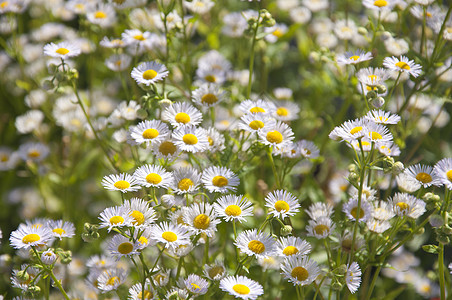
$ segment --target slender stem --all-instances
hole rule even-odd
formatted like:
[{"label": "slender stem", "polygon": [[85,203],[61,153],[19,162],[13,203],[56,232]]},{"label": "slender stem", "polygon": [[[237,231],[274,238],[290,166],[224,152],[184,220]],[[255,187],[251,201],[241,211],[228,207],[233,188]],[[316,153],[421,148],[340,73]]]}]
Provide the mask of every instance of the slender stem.
[{"label": "slender stem", "polygon": [[179,260],[176,273],[176,283],[178,279],[179,278],[183,262],[183,257],[180,257]]},{"label": "slender stem", "polygon": [[370,285],[368,293],[366,295],[365,300],[369,300],[371,296],[373,290],[375,286],[376,282],[377,279],[380,271],[382,267],[382,264],[380,264],[375,272]]},{"label": "slender stem", "polygon": [[276,166],[275,166],[272,154],[272,147],[268,147],[267,150],[268,157],[270,161],[272,169],[275,179],[276,185],[278,189],[281,188],[281,185],[276,168]]},{"label": "slender stem", "polygon": [[444,273],[444,245],[443,243],[439,243],[438,262],[439,279],[440,287],[440,292],[441,300],[445,300],[446,298],[445,278]]},{"label": "slender stem", "polygon": [[256,38],[258,30],[260,23],[260,14],[259,12],[258,18],[255,24],[255,28],[254,28],[252,41],[250,58],[249,65],[249,74],[247,91],[246,96],[248,100],[249,98],[251,93],[252,79],[254,64],[255,50]]}]

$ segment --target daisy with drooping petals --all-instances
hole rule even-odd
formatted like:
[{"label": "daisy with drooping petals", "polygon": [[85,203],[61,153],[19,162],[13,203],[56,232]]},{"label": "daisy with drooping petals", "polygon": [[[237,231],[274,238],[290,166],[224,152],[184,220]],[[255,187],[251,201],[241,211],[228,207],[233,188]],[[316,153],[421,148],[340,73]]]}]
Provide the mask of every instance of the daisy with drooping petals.
[{"label": "daisy with drooping petals", "polygon": [[108,246],[108,250],[109,252],[116,260],[117,261],[121,259],[121,257],[131,257],[131,256],[139,254],[138,250],[138,246],[137,242],[133,242],[128,239],[130,238],[124,237],[124,236],[120,234],[116,234],[110,241]]},{"label": "daisy with drooping petals", "polygon": [[170,122],[173,127],[177,127],[185,125],[192,125],[196,126],[202,122],[202,116],[201,112],[192,105],[186,102],[176,102],[169,106],[163,111],[162,116],[162,120]]},{"label": "daisy with drooping petals", "polygon": [[270,208],[269,213],[276,217],[283,219],[288,216],[292,216],[299,212],[300,203],[298,203],[298,199],[289,192],[282,190],[277,190],[268,194],[265,199],[266,203],[265,206]]},{"label": "daisy with drooping petals", "polygon": [[352,294],[356,292],[358,289],[360,285],[361,281],[361,275],[362,273],[358,264],[358,263],[354,262],[350,265],[347,265],[347,272],[345,278],[347,287]]},{"label": "daisy with drooping petals", "polygon": [[206,280],[197,275],[193,274],[190,274],[187,279],[184,280],[184,285],[186,289],[196,297],[196,296],[206,294],[208,290],[209,284]]},{"label": "daisy with drooping petals", "polygon": [[75,45],[69,42],[65,41],[57,44],[52,43],[44,45],[44,54],[51,57],[57,58],[66,59],[80,55],[81,51],[81,49]]},{"label": "daisy with drooping petals", "polygon": [[153,230],[151,232],[151,238],[157,242],[165,244],[165,248],[169,248],[176,249],[180,245],[188,244],[190,241],[190,235],[188,231],[183,227],[179,225],[174,225],[167,222],[162,222],[153,226]]},{"label": "daisy with drooping petals", "polygon": [[19,228],[11,233],[10,239],[10,243],[13,248],[18,249],[29,249],[32,247],[44,245],[51,241],[52,241],[53,237],[52,233],[47,227],[41,226],[40,227],[23,225],[22,223]]},{"label": "daisy with drooping petals", "polygon": [[192,93],[192,101],[197,104],[204,107],[212,107],[223,101],[227,93],[223,91],[216,85],[212,84],[204,84]]},{"label": "daisy with drooping petals", "polygon": [[337,63],[342,65],[353,64],[357,64],[361,62],[371,60],[373,57],[371,53],[369,52],[365,52],[362,50],[358,50],[354,52],[346,52],[345,54],[341,54],[336,57],[336,59]]},{"label": "daisy with drooping petals", "polygon": [[291,128],[287,124],[280,121],[277,121],[275,125],[262,128],[262,130],[258,132],[261,141],[266,145],[273,146],[279,148],[284,148],[290,146],[292,141],[294,138],[294,134]]},{"label": "daisy with drooping petals", "polygon": [[99,228],[109,227],[108,228],[109,233],[113,228],[119,228],[129,226],[131,226],[133,219],[131,216],[131,211],[123,206],[118,206],[114,207],[110,207],[106,208],[102,213],[101,211],[99,218],[101,221]]},{"label": "daisy with drooping petals", "polygon": [[155,155],[157,159],[164,159],[170,161],[178,157],[181,151],[172,138],[168,136],[168,137],[160,141],[153,144],[152,149],[153,154]]},{"label": "daisy with drooping petals", "polygon": [[426,188],[432,185],[437,185],[439,184],[438,179],[436,175],[433,171],[433,167],[426,165],[416,164],[405,169],[404,173],[411,178],[419,183],[422,187]]},{"label": "daisy with drooping petals", "polygon": [[207,137],[206,132],[203,128],[198,128],[189,124],[188,126],[181,126],[176,129],[173,133],[173,138],[176,145],[183,151],[195,153],[200,152],[206,151],[209,147],[209,142]]},{"label": "daisy with drooping petals", "polygon": [[452,190],[452,158],[445,158],[441,160],[434,166],[434,171],[435,173],[438,177],[438,181],[439,181],[441,185],[445,185],[445,186],[448,190]]},{"label": "daisy with drooping petals", "polygon": [[395,213],[400,217],[408,216],[409,217],[415,219],[421,216],[426,210],[425,206],[427,206],[425,202],[409,194],[405,193],[396,193],[390,201],[393,207]]},{"label": "daisy with drooping petals", "polygon": [[244,114],[251,113],[255,114],[259,113],[264,114],[270,114],[276,111],[276,108],[274,104],[268,101],[265,101],[261,99],[256,100],[256,101],[251,100],[247,99],[249,100],[242,101],[239,107],[239,110],[243,112]]},{"label": "daisy with drooping petals", "polygon": [[156,212],[148,203],[148,202],[142,199],[135,197],[129,200],[125,200],[123,206],[126,210],[130,211],[129,215],[132,219],[131,222],[133,227],[138,228],[147,227],[154,223],[157,218]]},{"label": "daisy with drooping petals", "polygon": [[136,180],[132,175],[126,173],[123,173],[119,174],[115,174],[104,176],[101,183],[104,188],[108,190],[115,191],[120,191],[123,193],[129,192],[133,192],[138,190],[141,189],[141,186],[138,186]]},{"label": "daisy with drooping petals", "polygon": [[300,238],[292,236],[286,237],[281,237],[277,244],[277,248],[276,253],[281,257],[287,258],[293,256],[302,256],[306,255],[310,253],[312,248],[310,244],[304,240]]},{"label": "daisy with drooping petals", "polygon": [[400,56],[400,59],[393,56],[394,57],[386,57],[383,62],[383,65],[390,70],[394,71],[407,73],[413,76],[414,77],[418,77],[421,73],[422,68],[421,65],[415,63],[414,60],[410,60],[406,57],[404,56]]},{"label": "daisy with drooping petals", "polygon": [[361,222],[366,222],[372,215],[373,206],[367,201],[363,199],[361,202],[359,213],[359,218],[358,215],[358,198],[353,198],[343,205],[343,212],[347,215],[348,219],[356,221],[357,219]]},{"label": "daisy with drooping petals", "polygon": [[237,221],[241,222],[245,220],[244,217],[253,216],[253,205],[245,196],[239,195],[227,195],[221,197],[217,199],[217,203],[214,204],[214,208],[217,214],[221,217],[227,222],[232,221]]},{"label": "daisy with drooping petals", "polygon": [[315,220],[321,217],[326,217],[330,218],[333,213],[333,206],[330,204],[326,204],[322,202],[318,202],[311,204],[307,210],[306,211],[310,218]]},{"label": "daisy with drooping petals", "polygon": [[167,188],[173,183],[173,177],[171,172],[167,172],[163,167],[156,165],[143,165],[136,170],[133,175],[137,182],[137,184],[144,186],[144,187]]},{"label": "daisy with drooping petals", "polygon": [[291,282],[295,285],[299,285],[302,286],[311,284],[316,278],[320,273],[320,269],[317,263],[306,256],[296,257],[298,256],[291,256],[284,260],[281,266],[282,275]]},{"label": "daisy with drooping petals", "polygon": [[388,79],[389,78],[389,74],[386,69],[382,68],[375,68],[368,67],[370,68],[364,68],[359,70],[356,75],[360,83],[371,88],[375,87],[384,83],[384,81]]},{"label": "daisy with drooping petals", "polygon": [[143,84],[148,86],[162,80],[167,77],[169,73],[164,65],[154,61],[146,62],[142,63],[137,67],[133,68],[131,73],[131,77],[139,84]]},{"label": "daisy with drooping petals", "polygon": [[369,111],[365,117],[367,119],[375,123],[382,124],[397,124],[402,119],[396,114],[391,114],[390,112],[386,112],[382,110],[371,110],[373,111]]},{"label": "daisy with drooping petals", "polygon": [[102,293],[105,293],[110,291],[115,290],[122,284],[125,282],[128,276],[128,272],[125,270],[121,268],[113,268],[101,273],[99,277],[97,279],[97,285],[98,289],[102,291]]},{"label": "daisy with drooping petals", "polygon": [[170,130],[166,124],[159,120],[146,120],[139,123],[135,126],[130,129],[129,130],[131,138],[138,144],[146,143],[147,145],[155,143],[163,140],[170,134]]},{"label": "daisy with drooping petals", "polygon": [[239,178],[232,171],[225,167],[221,167],[211,166],[204,170],[202,176],[201,180],[206,188],[212,193],[217,192],[221,193],[234,192],[237,188],[240,182]]},{"label": "daisy with drooping petals", "polygon": [[255,229],[251,230],[246,230],[242,232],[238,235],[234,244],[244,253],[249,256],[264,257],[271,255],[275,252],[275,242],[271,236],[267,233],[263,232],[259,232]]},{"label": "daisy with drooping petals", "polygon": [[45,226],[51,230],[54,237],[59,238],[60,240],[64,237],[68,237],[70,238],[74,236],[75,234],[75,227],[73,223],[71,222],[64,222],[63,220],[59,220],[53,221],[55,220],[49,220],[46,224]]},{"label": "daisy with drooping petals", "polygon": [[236,298],[240,298],[246,300],[255,300],[264,293],[263,287],[259,283],[244,276],[229,276],[222,279],[219,286],[221,290],[228,293]]},{"label": "daisy with drooping petals", "polygon": [[172,188],[175,192],[179,194],[192,193],[196,191],[200,183],[201,178],[201,174],[195,169],[191,167],[187,167],[185,168],[180,168],[174,171],[173,174],[174,179]]},{"label": "daisy with drooping petals", "polygon": [[131,300],[143,300],[143,293],[144,295],[144,299],[149,300],[156,298],[157,295],[156,295],[149,278],[146,278],[144,289],[143,288],[142,283],[137,283],[132,286],[129,290],[129,295],[128,299]]}]

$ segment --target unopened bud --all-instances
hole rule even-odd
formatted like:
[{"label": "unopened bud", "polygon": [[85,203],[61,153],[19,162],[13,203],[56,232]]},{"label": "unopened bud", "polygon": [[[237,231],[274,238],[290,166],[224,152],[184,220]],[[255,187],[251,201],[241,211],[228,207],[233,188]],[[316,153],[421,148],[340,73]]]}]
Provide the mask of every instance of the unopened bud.
[{"label": "unopened bud", "polygon": [[291,234],[293,229],[292,226],[288,225],[284,225],[286,226],[282,227],[280,232],[282,236],[286,236]]},{"label": "unopened bud", "polygon": [[392,172],[395,174],[399,174],[403,172],[405,168],[402,162],[398,161],[394,163],[392,168]]},{"label": "unopened bud", "polygon": [[137,117],[142,120],[147,118],[148,116],[148,114],[146,110],[142,108],[141,108],[137,110]]},{"label": "unopened bud", "polygon": [[30,277],[30,275],[26,272],[28,271],[23,270],[16,272],[16,276],[19,280],[24,281],[28,281]]},{"label": "unopened bud", "polygon": [[351,172],[355,172],[355,174],[357,170],[357,166],[355,164],[351,164],[348,166],[348,170],[351,174]]},{"label": "unopened bud", "polygon": [[374,91],[373,90],[369,91],[366,95],[366,97],[369,101],[377,97],[377,93]]},{"label": "unopened bud", "polygon": [[438,252],[438,246],[434,245],[423,245],[422,248],[425,252],[435,254],[439,253]]},{"label": "unopened bud", "polygon": [[378,98],[373,99],[371,103],[373,107],[378,108],[382,107],[385,103],[385,102],[384,98],[380,97],[376,97]]},{"label": "unopened bud", "polygon": [[337,270],[337,274],[344,275],[346,274],[347,270],[347,266],[344,264],[342,264]]},{"label": "unopened bud", "polygon": [[349,181],[353,183],[356,183],[359,179],[359,174],[355,173],[356,172],[351,172],[348,177]]},{"label": "unopened bud", "polygon": [[358,32],[359,34],[364,36],[368,34],[368,32],[366,28],[364,27],[358,27]]},{"label": "unopened bud", "polygon": [[384,94],[387,90],[386,86],[384,85],[378,85],[377,88],[377,93],[380,94]]},{"label": "unopened bud", "polygon": [[444,225],[444,221],[442,217],[443,216],[437,215],[432,215],[429,220],[430,225],[433,227],[440,227]]},{"label": "unopened bud", "polygon": [[440,243],[444,244],[445,245],[449,243],[450,241],[450,239],[448,235],[446,235],[443,233],[439,231],[437,233],[436,240]]},{"label": "unopened bud", "polygon": [[161,106],[160,107],[164,109],[171,106],[173,102],[169,99],[166,98],[161,100],[157,103]]}]

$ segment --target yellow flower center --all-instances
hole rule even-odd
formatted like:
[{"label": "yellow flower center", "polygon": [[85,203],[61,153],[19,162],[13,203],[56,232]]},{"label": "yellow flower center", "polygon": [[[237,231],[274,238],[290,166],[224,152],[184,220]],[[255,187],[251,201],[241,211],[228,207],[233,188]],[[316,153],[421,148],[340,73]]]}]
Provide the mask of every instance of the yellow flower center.
[{"label": "yellow flower center", "polygon": [[452,182],[452,169],[450,170],[447,172],[446,171],[446,176],[448,180]]},{"label": "yellow flower center", "polygon": [[159,174],[155,173],[151,173],[146,176],[146,181],[151,184],[159,184],[162,180],[162,178]]},{"label": "yellow flower center", "polygon": [[105,12],[101,11],[97,11],[94,16],[97,19],[103,19],[107,17],[107,14]]},{"label": "yellow flower center", "polygon": [[381,7],[379,8],[384,7],[388,5],[387,1],[383,0],[378,0],[374,1],[374,6]]},{"label": "yellow flower center", "polygon": [[124,180],[120,180],[118,181],[114,184],[115,189],[116,188],[122,190],[126,189],[130,187],[130,183]]},{"label": "yellow flower center", "polygon": [[376,75],[370,75],[369,74],[368,79],[372,82],[378,81],[379,77]]},{"label": "yellow flower center", "polygon": [[62,235],[66,233],[66,231],[62,228],[56,228],[51,231],[61,236]]},{"label": "yellow flower center", "polygon": [[36,158],[40,157],[41,153],[37,150],[33,150],[29,152],[28,153],[28,157],[32,158]]},{"label": "yellow flower center", "polygon": [[153,128],[150,128],[143,131],[142,135],[144,139],[153,139],[159,136],[159,131]]},{"label": "yellow flower center", "polygon": [[224,272],[224,268],[221,266],[217,266],[219,265],[212,267],[208,272],[208,273],[211,278],[215,278],[218,275],[222,275]]},{"label": "yellow flower center", "polygon": [[216,176],[212,179],[212,183],[214,186],[221,187],[226,186],[228,183],[228,179],[223,176]]},{"label": "yellow flower center", "polygon": [[194,218],[193,223],[194,227],[198,229],[204,230],[208,228],[210,224],[210,217],[204,214],[200,214]]},{"label": "yellow flower center", "polygon": [[319,235],[323,235],[325,231],[326,232],[329,232],[329,228],[328,226],[323,224],[319,224],[314,227],[314,231]]},{"label": "yellow flower center", "polygon": [[242,212],[241,208],[239,206],[235,205],[228,205],[230,206],[226,207],[225,212],[228,216],[240,216]]},{"label": "yellow flower center", "polygon": [[254,120],[249,123],[249,127],[253,129],[253,130],[257,130],[260,129],[264,127],[264,123],[262,121],[258,120]]},{"label": "yellow flower center", "polygon": [[245,285],[241,284],[236,284],[232,287],[235,292],[241,295],[246,295],[250,293],[250,288]]},{"label": "yellow flower center", "polygon": [[144,41],[145,39],[142,34],[138,34],[138,35],[133,36],[133,38],[140,41]]},{"label": "yellow flower center", "polygon": [[143,292],[141,290],[138,294],[137,299],[152,299],[153,297],[153,293],[151,291],[145,290],[143,296]]},{"label": "yellow flower center", "polygon": [[278,116],[287,116],[289,113],[287,108],[281,107],[277,109],[277,112]]},{"label": "yellow flower center", "polygon": [[253,113],[265,113],[265,109],[264,109],[260,107],[254,107],[250,109],[250,112]]},{"label": "yellow flower center", "polygon": [[209,82],[214,83],[216,82],[216,77],[213,75],[207,75],[206,77],[205,75],[205,80]]},{"label": "yellow flower center", "polygon": [[248,249],[257,254],[260,254],[264,252],[265,250],[265,246],[262,242],[255,240],[253,240],[248,243]]},{"label": "yellow flower center", "polygon": [[117,281],[119,284],[120,282],[120,281],[119,277],[115,276],[111,277],[107,282],[106,285],[115,285]]},{"label": "yellow flower center", "polygon": [[350,130],[350,134],[354,135],[354,134],[358,133],[362,130],[362,126],[358,126],[356,127],[355,127]]},{"label": "yellow flower center", "polygon": [[356,61],[361,57],[357,55],[353,55],[355,56],[352,56],[348,59],[351,59],[355,61]]},{"label": "yellow flower center", "polygon": [[144,214],[141,212],[137,210],[135,210],[131,212],[130,215],[134,220],[132,223],[135,225],[142,225],[144,223],[145,219]]},{"label": "yellow flower center", "polygon": [[172,155],[177,151],[177,147],[176,146],[173,142],[169,141],[163,141],[159,146],[159,151],[162,155],[169,156],[167,155]]},{"label": "yellow flower center", "polygon": [[175,120],[176,122],[186,124],[191,120],[190,116],[187,113],[181,112],[177,114],[176,113]]},{"label": "yellow flower center", "polygon": [[408,211],[410,207],[407,203],[403,202],[399,202],[396,204],[400,209],[402,211]]},{"label": "yellow flower center", "polygon": [[399,62],[398,62],[395,64],[398,68],[406,70],[410,70],[411,69],[409,65],[406,63],[401,61]]},{"label": "yellow flower center", "polygon": [[132,244],[128,242],[124,242],[119,245],[117,249],[119,253],[124,254],[128,254],[133,251],[133,246]]},{"label": "yellow flower center", "polygon": [[36,242],[40,240],[42,238],[37,234],[29,234],[27,235],[22,238],[22,242],[25,244],[28,244]]},{"label": "yellow flower center", "polygon": [[278,38],[282,37],[284,34],[280,29],[276,29],[272,34]]},{"label": "yellow flower center", "polygon": [[309,275],[308,271],[304,268],[300,266],[298,266],[294,268],[291,273],[291,276],[295,278],[299,281],[305,281],[309,276]]},{"label": "yellow flower center", "polygon": [[373,131],[371,133],[370,131],[370,136],[372,140],[378,140],[382,139],[382,135],[380,133]]},{"label": "yellow flower center", "polygon": [[55,51],[55,52],[61,55],[64,55],[70,52],[68,49],[64,48],[60,48]]},{"label": "yellow flower center", "polygon": [[0,4],[0,8],[4,9],[5,8],[9,5],[8,1],[5,1]]},{"label": "yellow flower center", "polygon": [[299,251],[296,247],[292,246],[290,246],[286,247],[283,251],[283,254],[287,256],[290,256],[298,253]]},{"label": "yellow flower center", "polygon": [[380,122],[387,122],[388,120],[388,118],[386,117],[379,116],[378,119]]},{"label": "yellow flower center", "polygon": [[183,178],[185,179],[180,180],[178,184],[178,188],[181,190],[186,191],[192,186],[194,185],[193,181],[192,180],[188,178]]},{"label": "yellow flower center", "polygon": [[177,236],[176,234],[172,232],[167,231],[162,233],[162,238],[169,242],[173,242],[177,240]]},{"label": "yellow flower center", "polygon": [[[356,219],[357,219],[357,207],[353,207],[355,208],[352,208],[351,212],[350,212],[352,216]],[[365,213],[363,209],[364,208],[360,208],[359,219],[362,219],[364,217]]]},{"label": "yellow flower center", "polygon": [[214,94],[209,93],[204,95],[203,95],[200,102],[205,103],[210,105],[215,103],[219,100],[218,99]]},{"label": "yellow flower center", "polygon": [[109,219],[110,224],[114,225],[118,224],[122,224],[124,222],[124,218],[121,216],[114,216]]},{"label": "yellow flower center", "polygon": [[198,143],[198,138],[193,134],[185,134],[183,137],[183,142],[186,144],[190,145],[194,145]]},{"label": "yellow flower center", "polygon": [[199,285],[198,285],[194,283],[191,283],[191,285],[192,289],[196,292],[202,289],[201,288]]},{"label": "yellow flower center", "polygon": [[212,146],[214,144],[214,140],[210,137],[208,137],[208,141],[210,146]]},{"label": "yellow flower center", "polygon": [[284,211],[286,212],[290,210],[290,207],[288,203],[282,200],[278,200],[274,205],[275,209],[279,212]]},{"label": "yellow flower center", "polygon": [[419,181],[420,181],[425,184],[426,183],[428,183],[432,181],[432,179],[431,175],[428,175],[430,174],[423,172],[421,172],[417,174],[415,178]]},{"label": "yellow flower center", "polygon": [[149,69],[151,70],[148,70],[144,71],[142,77],[143,75],[143,79],[147,80],[151,80],[155,78],[158,74],[155,70]]},{"label": "yellow flower center", "polygon": [[5,154],[0,154],[0,161],[3,162],[7,162],[9,160],[9,156]]},{"label": "yellow flower center", "polygon": [[278,144],[282,142],[283,141],[283,137],[281,133],[276,130],[268,132],[266,137],[267,139],[270,143],[274,143]]}]

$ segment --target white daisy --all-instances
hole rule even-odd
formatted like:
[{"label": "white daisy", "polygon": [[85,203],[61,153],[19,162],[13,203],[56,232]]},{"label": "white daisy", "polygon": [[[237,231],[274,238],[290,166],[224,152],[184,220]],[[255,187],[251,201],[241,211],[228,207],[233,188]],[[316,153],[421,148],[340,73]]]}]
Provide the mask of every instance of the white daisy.
[{"label": "white daisy", "polygon": [[154,61],[146,62],[142,63],[137,67],[133,68],[131,73],[131,77],[139,84],[143,84],[148,86],[162,80],[167,77],[169,73],[164,65]]},{"label": "white daisy", "polygon": [[445,158],[441,160],[434,166],[434,171],[437,176],[440,183],[445,186],[448,190],[452,190],[452,158]]},{"label": "white daisy", "polygon": [[249,256],[264,257],[271,255],[275,252],[275,242],[273,238],[267,233],[263,232],[258,232],[256,229],[243,231],[239,234],[234,244],[244,253]]},{"label": "white daisy", "polygon": [[131,211],[123,206],[116,206],[114,207],[109,207],[105,209],[100,214],[99,218],[101,221],[99,228],[109,227],[108,228],[109,233],[113,228],[119,228],[129,226],[131,226],[134,220],[131,215]]},{"label": "white daisy", "polygon": [[375,68],[368,67],[370,68],[363,68],[358,71],[356,75],[360,83],[371,88],[375,87],[384,83],[384,81],[388,79],[389,78],[389,74],[386,69],[382,68]]},{"label": "white daisy", "polygon": [[394,71],[407,73],[413,76],[414,77],[418,77],[421,73],[422,68],[421,65],[417,64],[412,60],[410,60],[406,57],[404,56],[400,56],[400,59],[393,56],[391,57],[386,57],[383,62],[383,65],[390,70]]},{"label": "white daisy", "polygon": [[393,138],[392,134],[390,133],[388,128],[381,124],[371,123],[369,123],[363,128],[364,132],[364,136],[368,138],[370,141],[375,142],[377,146],[383,143],[390,142]]},{"label": "white daisy", "polygon": [[221,167],[211,166],[203,171],[201,180],[206,188],[212,193],[216,192],[223,193],[234,192],[237,188],[240,182],[239,178],[232,171],[225,167]]},{"label": "white daisy", "polygon": [[396,114],[391,114],[390,112],[386,112],[382,110],[371,110],[373,111],[369,111],[365,117],[367,119],[374,122],[374,123],[383,124],[397,124],[402,119]]},{"label": "white daisy", "polygon": [[307,226],[306,227],[308,234],[306,235],[315,237],[318,239],[323,239],[327,237],[331,234],[335,227],[335,225],[332,220],[328,217],[319,217],[316,219],[310,220]]},{"label": "white daisy", "polygon": [[159,120],[146,120],[139,123],[135,126],[130,129],[129,130],[131,138],[137,143],[140,144],[146,143],[147,145],[159,142],[167,138],[170,133],[168,125]]},{"label": "white daisy", "polygon": [[151,232],[151,238],[157,242],[165,244],[165,248],[170,248],[174,249],[181,245],[186,244],[190,242],[190,235],[188,231],[183,227],[179,225],[174,225],[167,222],[162,222],[153,226],[153,230]]},{"label": "white daisy", "polygon": [[[349,290],[352,294],[356,292],[358,289],[360,285],[361,281],[361,274],[362,274],[359,266],[357,262],[352,262],[352,264],[351,265],[347,265],[347,272],[345,276],[346,284]],[[381,0],[376,0],[379,1],[383,1]]]},{"label": "white daisy", "polygon": [[271,214],[275,217],[280,217],[278,218],[284,219],[285,217],[292,216],[299,212],[300,205],[297,198],[289,192],[282,190],[277,190],[268,194],[265,199],[266,203],[265,206],[269,208],[269,214]]},{"label": "white daisy", "polygon": [[205,277],[209,278],[211,280],[218,281],[224,278],[227,274],[226,269],[223,262],[221,261],[216,260],[214,264],[209,265],[205,264],[203,273]]},{"label": "white daisy", "polygon": [[105,37],[99,42],[100,46],[107,48],[113,48],[117,49],[119,48],[123,48],[128,45],[122,40],[117,38],[113,38],[111,39],[107,37]]},{"label": "white daisy", "polygon": [[259,283],[244,276],[229,276],[222,279],[219,286],[221,290],[228,293],[236,298],[239,298],[247,300],[255,300],[264,293],[263,287]]},{"label": "white daisy", "polygon": [[40,162],[46,158],[50,153],[48,146],[40,143],[36,143],[30,142],[28,143],[22,144],[19,148],[17,154],[18,152],[19,157],[24,161]]},{"label": "white daisy", "polygon": [[149,278],[147,278],[145,282],[144,290],[142,284],[143,283],[137,283],[132,286],[129,290],[129,293],[128,300],[143,300],[143,298],[147,300],[155,299],[157,296],[152,286]]},{"label": "white daisy", "polygon": [[74,236],[75,234],[75,227],[73,223],[71,222],[60,220],[49,220],[46,224],[45,226],[52,231],[54,237],[59,238],[60,240],[64,237],[68,237],[70,238]]},{"label": "white daisy", "polygon": [[181,151],[172,138],[168,137],[167,138],[153,144],[152,147],[152,151],[154,155],[155,155],[157,159],[163,159],[171,161],[172,160],[178,157]]},{"label": "white daisy", "polygon": [[369,121],[362,119],[356,119],[354,120],[345,122],[341,125],[336,127],[329,135],[330,138],[334,140],[343,140],[351,142],[363,137],[364,135],[364,129],[367,125]]},{"label": "white daisy", "polygon": [[267,114],[261,114],[247,113],[242,116],[241,119],[240,123],[238,125],[239,129],[242,129],[248,132],[255,133],[256,133],[261,130],[266,126],[267,126],[271,127],[276,125],[276,120],[271,117]]},{"label": "white daisy", "polygon": [[358,200],[357,198],[353,198],[343,205],[343,211],[346,215],[348,219],[356,221],[357,217],[360,222],[366,222],[372,215],[373,206],[367,201],[363,199],[362,199],[359,212],[359,218],[358,215]]},{"label": "white daisy", "polygon": [[242,101],[239,107],[240,111],[241,111],[245,114],[250,113],[256,114],[254,113],[271,114],[275,112],[276,112],[276,108],[274,104],[268,101],[265,101],[261,99],[259,99],[255,101],[251,100],[248,100]]},{"label": "white daisy", "polygon": [[295,256],[291,256],[284,260],[281,266],[282,275],[291,282],[295,285],[299,285],[302,286],[311,284],[317,277],[320,273],[320,269],[317,263],[306,256],[299,257]]},{"label": "white daisy", "polygon": [[396,193],[390,201],[393,207],[395,213],[400,217],[406,216],[415,219],[421,216],[426,210],[425,206],[426,206],[425,202],[409,194],[403,193]]},{"label": "white daisy", "polygon": [[294,134],[291,128],[285,123],[278,121],[275,126],[271,126],[265,127],[260,131],[258,133],[261,141],[266,145],[273,146],[279,148],[283,148],[289,146],[291,142],[294,138]]},{"label": "white daisy", "polygon": [[132,219],[131,221],[132,225],[136,228],[147,227],[154,223],[157,218],[157,215],[154,209],[149,205],[147,201],[139,198],[132,198],[132,199],[124,201],[123,207],[128,211],[130,211],[129,215]]},{"label": "white daisy", "polygon": [[91,23],[98,25],[103,28],[107,28],[112,26],[116,21],[116,14],[114,8],[110,5],[103,4],[99,4],[94,8],[90,8],[88,12],[87,10],[86,16],[87,20]]},{"label": "white daisy", "polygon": [[108,190],[115,191],[120,191],[123,193],[129,192],[133,192],[138,190],[141,189],[141,186],[138,186],[136,179],[131,175],[126,173],[122,173],[120,174],[113,174],[105,176],[103,178],[101,183],[104,188]]},{"label": "white daisy", "polygon": [[49,250],[44,251],[41,256],[41,260],[44,264],[49,265],[55,263],[58,258],[58,254],[57,256],[52,249],[47,249]]},{"label": "white daisy", "polygon": [[280,101],[275,103],[276,110],[275,111],[272,115],[277,120],[286,122],[295,120],[299,118],[299,114],[300,110],[299,106],[294,102],[288,101]]},{"label": "white daisy", "polygon": [[100,275],[97,279],[97,285],[98,289],[102,291],[102,293],[105,293],[110,291],[115,290],[122,284],[126,281],[128,275],[126,270],[125,270],[121,268],[114,268],[105,271],[100,274]]},{"label": "white daisy", "polygon": [[105,64],[109,69],[113,71],[118,72],[126,70],[130,66],[131,62],[131,57],[125,54],[116,54],[111,56],[105,60]]},{"label": "white daisy", "polygon": [[116,260],[117,261],[121,259],[121,257],[131,257],[131,256],[139,254],[138,250],[138,246],[137,242],[130,241],[129,238],[126,237],[120,234],[117,234],[113,236],[113,237],[109,242],[107,248],[109,252]]},{"label": "white daisy", "polygon": [[167,189],[173,182],[173,178],[172,173],[166,171],[163,167],[156,165],[143,165],[136,170],[133,175],[139,185],[149,188],[149,187],[162,188]]},{"label": "white daisy", "polygon": [[200,111],[190,104],[186,102],[176,102],[166,108],[165,109],[162,114],[162,120],[170,122],[173,127],[177,127],[185,125],[191,125],[196,126],[202,122],[202,115]]},{"label": "white daisy", "polygon": [[3,171],[10,170],[16,167],[17,163],[19,162],[20,158],[17,152],[13,152],[10,148],[0,146],[0,171]]},{"label": "white daisy", "polygon": [[173,174],[174,179],[173,184],[173,189],[176,193],[180,194],[191,193],[195,192],[198,188],[201,178],[201,174],[195,169],[191,167],[187,167],[183,168],[180,168],[174,171]]},{"label": "white daisy", "polygon": [[187,227],[187,229],[195,235],[201,234],[205,234],[209,237],[213,237],[216,231],[216,227],[221,221],[217,217],[212,205],[208,203],[202,202],[204,203],[194,203],[184,212],[183,216],[183,220]]},{"label": "white daisy", "polygon": [[194,126],[189,125],[187,126],[181,126],[174,130],[172,138],[174,139],[174,141],[178,148],[179,148],[183,151],[195,153],[200,152],[206,151],[209,147],[209,142],[205,130],[202,128],[198,128]]},{"label": "white daisy", "polygon": [[200,87],[192,92],[192,101],[197,104],[204,107],[212,107],[223,101],[227,93],[223,91],[216,85],[210,84],[204,84]]},{"label": "white daisy", "polygon": [[221,197],[217,199],[217,203],[214,204],[214,208],[217,214],[221,217],[227,222],[232,221],[237,221],[241,222],[246,220],[244,217],[253,216],[253,204],[245,196],[241,195],[227,195]]},{"label": "white daisy", "polygon": [[426,165],[416,164],[405,169],[404,173],[411,178],[416,181],[422,186],[425,188],[427,188],[432,185],[439,185],[439,183],[438,178],[433,170],[433,167]]},{"label": "white daisy", "polygon": [[10,236],[10,243],[13,248],[18,249],[29,249],[33,247],[44,245],[48,243],[53,240],[53,236],[51,231],[47,227],[41,226],[29,226],[21,224],[18,229],[12,232]]},{"label": "white daisy", "polygon": [[312,248],[310,244],[304,240],[300,238],[292,236],[286,237],[281,237],[277,244],[277,248],[276,253],[281,257],[302,256],[306,255],[310,253]]},{"label": "white daisy", "polygon": [[331,217],[332,214],[334,209],[332,205],[328,203],[318,202],[311,204],[307,210],[306,211],[310,218],[315,220],[322,217]]},{"label": "white daisy", "polygon": [[297,152],[300,152],[302,156],[306,158],[313,159],[318,157],[320,152],[318,147],[311,141],[303,140],[296,142],[294,146],[295,147]]},{"label": "white daisy", "polygon": [[398,0],[363,0],[362,2],[364,6],[370,9],[378,11],[392,10],[394,7],[398,2]]},{"label": "white daisy", "polygon": [[65,41],[57,44],[52,43],[44,45],[44,54],[51,57],[57,58],[66,59],[80,55],[81,51],[81,49],[75,45],[69,42]]},{"label": "white daisy", "polygon": [[338,55],[336,58],[337,63],[341,65],[353,64],[357,64],[361,62],[371,60],[373,57],[371,53],[369,52],[363,52],[365,51],[359,49],[358,51],[352,52],[350,51],[343,54]]},{"label": "white daisy", "polygon": [[209,149],[210,153],[215,153],[213,152],[221,151],[225,149],[225,138],[217,129],[213,127],[209,127],[206,131],[206,133],[209,143]]},{"label": "white daisy", "polygon": [[195,274],[190,274],[184,281],[184,285],[185,287],[188,291],[196,296],[206,294],[208,290],[209,284],[206,280]]}]

